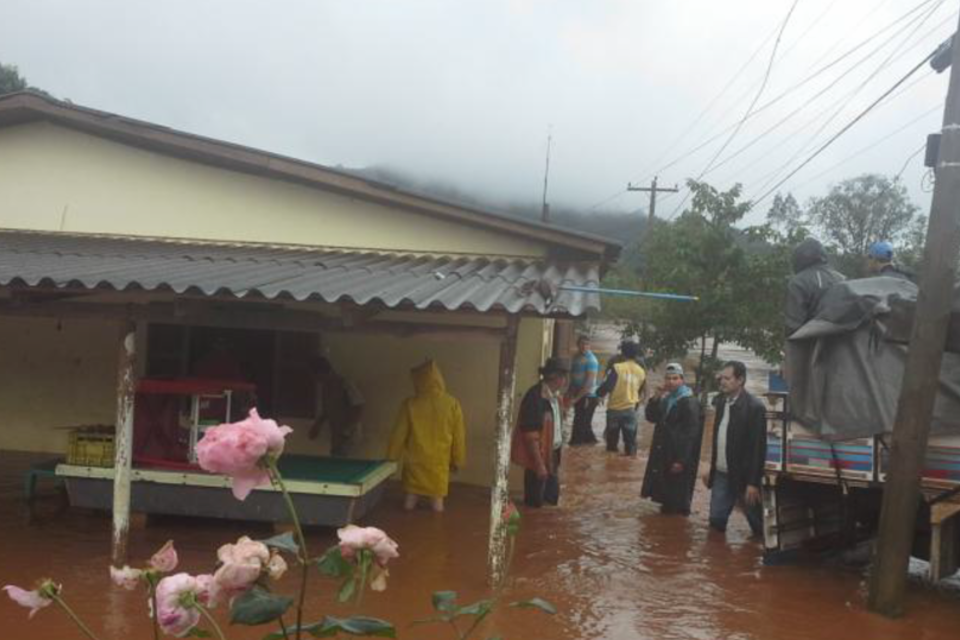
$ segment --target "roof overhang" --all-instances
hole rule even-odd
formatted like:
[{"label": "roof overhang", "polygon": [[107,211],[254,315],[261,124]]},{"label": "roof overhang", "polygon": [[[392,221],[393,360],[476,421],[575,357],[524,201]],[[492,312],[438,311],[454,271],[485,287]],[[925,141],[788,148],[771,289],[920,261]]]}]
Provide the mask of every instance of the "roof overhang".
[{"label": "roof overhang", "polygon": [[600,299],[597,293],[562,290],[565,285],[597,288],[601,274],[598,262],[562,262],[549,260],[497,259],[474,256],[425,256],[417,254],[364,252],[307,247],[243,244],[205,244],[111,236],[13,231],[0,231],[0,287],[72,291],[171,292],[182,295],[250,300],[343,303],[392,309],[455,311],[535,315],[545,317],[578,317],[600,309]]}]

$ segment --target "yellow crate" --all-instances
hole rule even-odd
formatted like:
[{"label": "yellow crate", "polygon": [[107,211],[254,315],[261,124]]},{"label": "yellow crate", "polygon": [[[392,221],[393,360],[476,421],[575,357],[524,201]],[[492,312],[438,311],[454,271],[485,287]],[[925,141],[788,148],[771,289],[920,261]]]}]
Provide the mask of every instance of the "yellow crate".
[{"label": "yellow crate", "polygon": [[115,446],[115,432],[114,427],[98,426],[92,427],[79,428],[70,432],[66,460],[68,464],[84,466],[109,467],[114,466]]}]

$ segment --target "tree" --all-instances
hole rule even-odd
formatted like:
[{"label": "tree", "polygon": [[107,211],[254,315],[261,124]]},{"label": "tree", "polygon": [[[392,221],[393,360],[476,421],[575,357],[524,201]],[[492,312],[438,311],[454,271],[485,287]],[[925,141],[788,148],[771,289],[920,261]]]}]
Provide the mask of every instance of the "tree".
[{"label": "tree", "polygon": [[29,85],[28,81],[20,74],[17,66],[4,64],[0,61],[0,95],[21,91],[29,90],[52,98],[50,94],[43,90]]},{"label": "tree", "polygon": [[788,235],[794,235],[804,230],[807,224],[806,217],[793,195],[788,193],[785,197],[777,193],[767,214],[767,221],[773,230]]},{"label": "tree", "polygon": [[919,209],[909,199],[906,189],[900,181],[875,174],[867,174],[846,180],[832,187],[825,197],[811,199],[807,209],[809,222],[817,228],[828,247],[836,252],[840,269],[850,275],[864,275],[864,258],[870,245],[880,239],[899,246],[910,231],[910,224]]},{"label": "tree", "polygon": [[629,320],[624,333],[638,336],[656,362],[685,356],[699,341],[701,350],[695,385],[704,390],[712,385],[714,372],[718,366],[717,350],[721,342],[734,342],[772,361],[779,361],[783,341],[781,305],[789,265],[786,251],[773,246],[769,240],[776,236],[768,225],[740,230],[735,226],[750,209],[750,202],[741,201],[741,185],[722,192],[705,183],[688,181],[693,196],[691,206],[675,221],[656,220],[642,241],[643,269],[639,274],[617,272],[609,282],[650,291],[697,295],[699,302],[644,301],[639,303],[619,301],[610,306]]},{"label": "tree", "polygon": [[20,76],[17,66],[11,65],[6,65],[0,62],[0,95],[26,90],[28,88],[28,84],[26,80]]}]

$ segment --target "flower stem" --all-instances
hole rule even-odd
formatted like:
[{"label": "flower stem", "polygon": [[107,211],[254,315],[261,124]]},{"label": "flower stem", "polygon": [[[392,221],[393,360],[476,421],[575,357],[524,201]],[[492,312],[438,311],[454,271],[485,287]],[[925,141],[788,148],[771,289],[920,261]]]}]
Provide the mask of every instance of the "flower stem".
[{"label": "flower stem", "polygon": [[299,550],[299,559],[301,566],[301,580],[298,600],[296,622],[296,640],[300,640],[302,632],[303,612],[308,574],[308,560],[309,556],[305,539],[296,508],[284,482],[274,459],[267,457],[267,464],[273,482],[280,489],[292,520],[298,540]]},{"label": "flower stem", "polygon": [[213,628],[217,636],[221,640],[226,640],[222,630],[216,621],[206,608],[198,603],[193,604],[201,614],[210,624]]},{"label": "flower stem", "polygon": [[278,620],[285,640],[289,640],[288,630],[282,616],[278,616]]},{"label": "flower stem", "polygon": [[149,593],[152,605],[152,617],[151,615],[154,640],[159,640],[158,607],[156,592],[156,587],[151,581],[149,584]]},{"label": "flower stem", "polygon": [[86,636],[92,640],[99,640],[99,638],[88,628],[59,595],[54,594],[51,599],[67,613],[67,614]]}]

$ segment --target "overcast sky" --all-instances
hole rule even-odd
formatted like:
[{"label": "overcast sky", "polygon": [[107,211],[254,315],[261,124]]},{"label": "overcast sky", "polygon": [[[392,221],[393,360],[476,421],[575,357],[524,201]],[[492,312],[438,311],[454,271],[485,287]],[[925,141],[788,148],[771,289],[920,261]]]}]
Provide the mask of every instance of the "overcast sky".
[{"label": "overcast sky", "polygon": [[[553,203],[627,211],[646,204],[646,194],[622,192],[628,181],[647,182],[657,170],[664,185],[703,173],[757,95],[781,25],[794,0],[434,0],[205,0],[4,0],[0,5],[0,62],[16,64],[31,83],[76,103],[331,165],[387,165],[500,200],[540,201],[548,129],[554,133],[549,198]],[[755,110],[790,89],[786,96],[747,120],[704,178],[723,188],[742,181],[747,197],[757,198],[921,60],[957,27],[955,0],[798,0]],[[898,173],[929,132],[939,129],[947,78],[924,68],[782,188],[803,200],[826,191],[831,183],[864,172]],[[928,209],[921,154],[908,163],[902,177],[917,203]],[[683,194],[662,197],[658,213],[670,216]],[[867,43],[797,89],[796,84],[872,37]],[[712,137],[715,141],[671,166],[666,165]],[[758,136],[795,111],[780,127]],[[757,141],[725,164],[726,157]],[[769,198],[756,207],[761,218]]]}]

